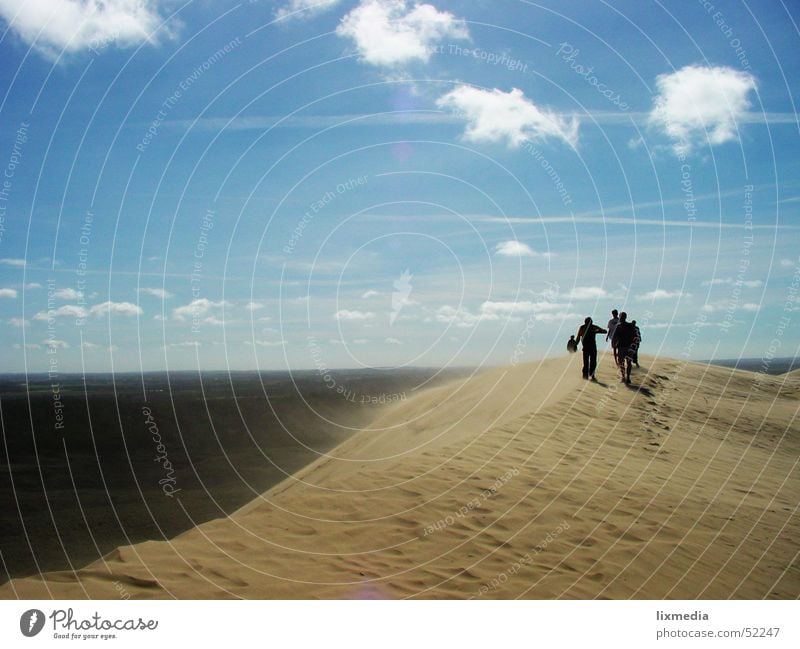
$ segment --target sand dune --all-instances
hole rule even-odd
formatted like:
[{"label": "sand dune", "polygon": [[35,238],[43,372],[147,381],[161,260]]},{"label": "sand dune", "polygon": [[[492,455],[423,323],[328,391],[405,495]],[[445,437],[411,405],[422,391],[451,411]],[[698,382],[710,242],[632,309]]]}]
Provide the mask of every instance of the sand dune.
[{"label": "sand dune", "polygon": [[643,357],[633,390],[619,384],[608,357],[601,359],[597,385],[580,379],[577,357],[491,370],[428,391],[385,410],[373,424],[227,518],[207,522],[167,542],[149,542],[123,547],[81,570],[14,580],[0,588],[0,597],[56,598],[363,598],[367,597],[482,598],[795,598],[800,596],[800,565],[797,560],[800,433],[797,426],[799,377],[796,373],[754,381],[751,373],[673,360]]}]

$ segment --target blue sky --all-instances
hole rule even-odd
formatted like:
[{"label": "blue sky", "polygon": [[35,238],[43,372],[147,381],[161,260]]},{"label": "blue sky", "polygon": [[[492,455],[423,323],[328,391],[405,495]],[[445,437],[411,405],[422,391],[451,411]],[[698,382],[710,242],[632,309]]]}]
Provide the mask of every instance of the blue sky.
[{"label": "blue sky", "polygon": [[217,369],[503,364],[562,353],[565,341],[587,314],[604,324],[612,307],[624,309],[643,326],[643,352],[695,358],[795,356],[798,350],[800,191],[796,105],[799,59],[796,9],[779,2],[628,2],[618,3],[489,1],[413,3],[401,0],[246,2],[107,1],[99,10],[80,0],[0,0],[0,83],[0,318],[3,371]]}]

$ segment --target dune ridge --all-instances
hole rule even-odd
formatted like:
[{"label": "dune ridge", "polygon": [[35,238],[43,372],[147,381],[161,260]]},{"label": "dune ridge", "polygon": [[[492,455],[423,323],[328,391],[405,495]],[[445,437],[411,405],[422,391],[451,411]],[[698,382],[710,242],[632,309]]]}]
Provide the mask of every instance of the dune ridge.
[{"label": "dune ridge", "polygon": [[387,408],[371,425],[226,518],[210,521],[167,541],[123,546],[80,570],[12,580],[0,588],[3,598],[405,598],[797,598],[800,594],[800,565],[797,558],[800,437],[797,427],[799,376],[753,377],[752,373],[670,359],[643,357],[632,389],[618,383],[613,363],[603,355],[596,384],[582,381],[575,356],[490,370],[425,391],[410,400]]}]

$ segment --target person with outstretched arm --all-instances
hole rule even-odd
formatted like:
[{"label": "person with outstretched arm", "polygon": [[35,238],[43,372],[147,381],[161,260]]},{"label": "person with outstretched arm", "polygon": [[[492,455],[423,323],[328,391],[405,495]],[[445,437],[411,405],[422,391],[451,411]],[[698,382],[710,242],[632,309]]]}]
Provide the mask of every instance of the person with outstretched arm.
[{"label": "person with outstretched arm", "polygon": [[576,336],[576,341],[582,341],[583,362],[582,373],[584,379],[596,380],[595,374],[597,363],[597,346],[595,336],[599,333],[606,334],[606,330],[594,325],[591,317],[587,317],[579,329]]}]

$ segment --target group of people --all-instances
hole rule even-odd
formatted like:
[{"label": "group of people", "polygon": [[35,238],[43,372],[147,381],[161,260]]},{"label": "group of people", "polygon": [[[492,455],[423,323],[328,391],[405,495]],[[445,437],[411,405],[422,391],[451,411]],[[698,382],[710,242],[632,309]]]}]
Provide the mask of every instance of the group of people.
[{"label": "group of people", "polygon": [[641,341],[641,332],[635,320],[628,321],[626,312],[619,312],[614,308],[611,313],[612,317],[608,322],[606,330],[594,324],[591,317],[587,317],[575,336],[571,336],[567,346],[570,351],[577,351],[578,342],[582,342],[583,361],[582,374],[584,379],[595,381],[595,373],[597,365],[597,351],[596,334],[606,334],[606,340],[611,342],[615,362],[620,370],[620,381],[630,385],[631,366],[639,367],[638,352]]}]

